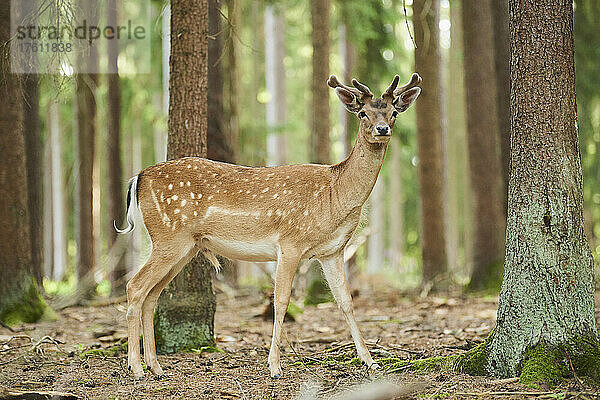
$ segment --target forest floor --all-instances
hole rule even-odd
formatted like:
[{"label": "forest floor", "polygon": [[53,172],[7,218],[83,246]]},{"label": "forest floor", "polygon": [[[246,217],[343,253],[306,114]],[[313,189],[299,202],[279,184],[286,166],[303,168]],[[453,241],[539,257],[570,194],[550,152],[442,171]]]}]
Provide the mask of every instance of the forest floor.
[{"label": "forest floor", "polygon": [[[94,352],[89,349],[119,349],[126,335],[125,304],[91,307],[73,307],[58,312],[58,321],[21,325],[13,332],[0,327],[0,391],[50,391],[69,392],[83,399],[291,399],[317,392],[319,398],[326,398],[356,385],[377,380],[412,386],[413,393],[406,398],[440,399],[527,398],[597,398],[592,387],[586,387],[576,378],[551,391],[527,388],[512,380],[502,380],[444,372],[417,374],[409,372],[378,372],[369,374],[364,367],[353,362],[356,354],[341,312],[331,303],[306,307],[294,322],[286,321],[284,328],[282,363],[285,375],[279,380],[270,379],[266,364],[272,324],[261,317],[269,299],[256,289],[244,289],[233,295],[218,294],[215,327],[220,353],[199,352],[158,357],[168,377],[157,381],[148,373],[142,381],[134,381],[126,370],[126,353]],[[390,289],[355,292],[355,311],[362,331],[376,360],[392,356],[407,359],[459,354],[485,338],[494,326],[497,307],[497,297],[479,297],[430,295],[424,298]]]}]

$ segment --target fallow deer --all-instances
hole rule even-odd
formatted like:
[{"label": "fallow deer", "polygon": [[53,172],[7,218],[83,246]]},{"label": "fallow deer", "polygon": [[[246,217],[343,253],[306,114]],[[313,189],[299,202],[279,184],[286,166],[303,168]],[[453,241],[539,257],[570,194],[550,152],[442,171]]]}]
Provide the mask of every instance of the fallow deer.
[{"label": "fallow deer", "polygon": [[188,157],[169,161],[146,168],[130,180],[127,205],[127,227],[119,232],[126,233],[134,229],[134,215],[139,213],[151,239],[152,250],[149,258],[127,285],[128,365],[137,379],[143,377],[139,341],[141,319],[145,363],[158,377],[164,373],[156,357],[153,323],[153,312],[160,293],[192,257],[201,252],[219,269],[215,254],[234,259],[259,262],[276,261],[274,304],[274,325],[268,361],[271,377],[281,377],[280,342],[283,321],[289,302],[293,278],[301,260],[320,259],[325,277],[349,327],[360,360],[372,368],[377,368],[358,328],[344,270],[344,249],[358,224],[362,208],[377,179],[397,115],[407,109],[419,95],[421,78],[415,72],[407,85],[397,88],[399,77],[395,77],[381,98],[374,98],[369,88],[356,80],[352,80],[353,87],[342,85],[334,75],[327,81],[346,108],[360,118],[358,135],[352,153],[343,161],[334,165],[294,165],[271,167],[247,167],[217,162],[202,158]]}]

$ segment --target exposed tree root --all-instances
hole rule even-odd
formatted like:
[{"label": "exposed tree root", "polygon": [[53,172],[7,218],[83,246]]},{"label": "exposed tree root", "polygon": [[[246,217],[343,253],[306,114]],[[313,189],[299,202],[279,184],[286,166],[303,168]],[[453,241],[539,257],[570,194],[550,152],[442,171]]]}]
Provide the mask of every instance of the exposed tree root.
[{"label": "exposed tree root", "polygon": [[[580,384],[584,379],[586,384],[600,385],[600,341],[596,338],[581,338],[562,345],[550,345],[546,343],[539,343],[526,351],[518,368],[519,373],[518,382],[528,387],[540,389],[545,388],[554,388],[568,378],[575,378]],[[494,372],[488,364],[492,332],[484,342],[463,354],[414,360],[403,360],[391,358],[378,361],[386,365],[387,372],[399,372],[410,371],[420,373],[427,373],[437,371],[449,371],[473,375],[488,376],[494,376]]]}]

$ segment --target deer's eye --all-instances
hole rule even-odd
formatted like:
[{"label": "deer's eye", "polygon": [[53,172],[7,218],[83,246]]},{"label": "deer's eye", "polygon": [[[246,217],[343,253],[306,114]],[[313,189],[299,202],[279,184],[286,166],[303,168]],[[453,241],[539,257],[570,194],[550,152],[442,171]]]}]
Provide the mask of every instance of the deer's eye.
[{"label": "deer's eye", "polygon": [[358,113],[358,117],[362,119],[363,118],[367,117],[366,113],[363,111],[362,111]]},{"label": "deer's eye", "polygon": [[398,115],[399,114],[398,111],[394,110],[392,113],[392,118],[396,118]]}]

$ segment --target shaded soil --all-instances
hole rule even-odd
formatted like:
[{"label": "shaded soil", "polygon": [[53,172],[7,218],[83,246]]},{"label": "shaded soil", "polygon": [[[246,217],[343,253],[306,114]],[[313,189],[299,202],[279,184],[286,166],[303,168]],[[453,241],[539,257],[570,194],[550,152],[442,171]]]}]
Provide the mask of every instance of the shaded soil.
[{"label": "shaded soil", "polygon": [[[90,349],[117,349],[126,336],[125,304],[91,307],[76,307],[60,311],[58,321],[21,325],[15,333],[0,327],[0,389],[27,390],[50,390],[73,393],[84,399],[294,399],[302,392],[317,391],[322,399],[351,386],[373,380],[384,379],[401,384],[420,382],[420,389],[411,396],[417,398],[582,398],[595,398],[594,389],[573,378],[553,392],[541,392],[524,387],[513,380],[500,380],[443,372],[437,372],[421,375],[405,372],[369,374],[364,367],[356,363],[355,354],[343,316],[333,303],[306,308],[293,322],[286,322],[284,331],[282,361],[284,376],[279,380],[270,379],[266,365],[272,326],[260,316],[269,302],[264,295],[255,290],[245,289],[232,296],[218,295],[216,331],[220,353],[195,353],[158,356],[168,377],[157,381],[148,373],[143,381],[134,381],[126,371],[126,355],[123,351],[90,353]],[[494,325],[498,298],[432,296],[422,298],[389,290],[372,292],[365,291],[355,296],[355,311],[362,331],[376,360],[392,356],[407,359],[458,354],[482,341]]]}]

